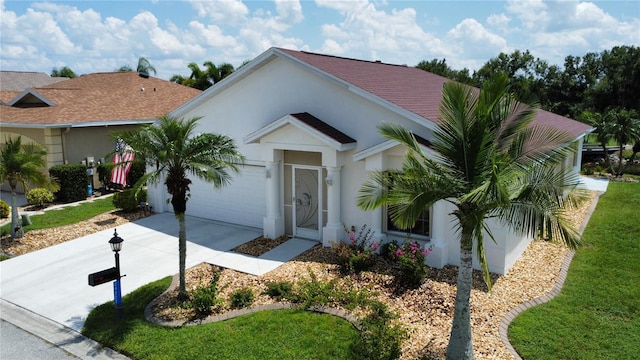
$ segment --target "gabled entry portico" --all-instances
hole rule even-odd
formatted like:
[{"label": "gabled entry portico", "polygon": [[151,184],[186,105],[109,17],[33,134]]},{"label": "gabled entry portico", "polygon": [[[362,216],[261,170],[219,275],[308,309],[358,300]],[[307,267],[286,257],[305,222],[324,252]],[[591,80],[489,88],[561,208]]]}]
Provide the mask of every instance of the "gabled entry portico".
[{"label": "gabled entry portico", "polygon": [[341,184],[342,180],[343,152],[355,148],[356,143],[354,139],[307,113],[287,115],[245,137],[243,142],[260,144],[261,159],[265,165],[266,189],[266,215],[263,221],[264,237],[273,238],[286,234],[298,237],[322,241],[325,246],[342,239],[343,235]]}]

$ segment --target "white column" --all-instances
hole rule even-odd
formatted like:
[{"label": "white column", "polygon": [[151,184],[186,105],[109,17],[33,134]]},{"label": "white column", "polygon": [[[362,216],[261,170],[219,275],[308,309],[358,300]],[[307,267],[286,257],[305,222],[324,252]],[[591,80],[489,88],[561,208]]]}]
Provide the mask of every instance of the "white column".
[{"label": "white column", "polygon": [[383,210],[381,206],[371,211],[371,215],[370,226],[374,234],[372,238],[373,241],[379,244],[383,244],[387,238],[383,232]]},{"label": "white column", "polygon": [[323,246],[327,247],[331,246],[332,242],[336,242],[342,240],[344,233],[341,211],[341,167],[327,167],[327,177],[325,180],[327,184],[327,223],[323,230]]},{"label": "white column", "polygon": [[441,268],[448,263],[448,243],[447,239],[450,235],[451,222],[449,216],[450,211],[449,210],[446,202],[442,200],[435,203],[434,204],[431,209],[430,238],[430,244],[432,247],[432,251],[426,258],[426,264],[432,267]]},{"label": "white column", "polygon": [[267,161],[265,165],[266,189],[266,216],[263,220],[263,235],[268,238],[274,239],[284,234],[284,221],[280,209],[280,173],[278,163],[271,161]]}]

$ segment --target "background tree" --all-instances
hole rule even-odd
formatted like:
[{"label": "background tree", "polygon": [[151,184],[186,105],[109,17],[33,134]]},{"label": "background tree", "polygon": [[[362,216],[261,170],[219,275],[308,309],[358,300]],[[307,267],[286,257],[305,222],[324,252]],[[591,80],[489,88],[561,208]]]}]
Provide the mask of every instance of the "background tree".
[{"label": "background tree", "polygon": [[473,80],[469,74],[469,70],[465,68],[461,70],[455,70],[449,67],[446,63],[446,59],[438,60],[440,59],[434,59],[430,61],[422,61],[416,65],[417,68],[442,76],[447,78],[453,80],[466,84],[473,84]]},{"label": "background tree", "polygon": [[133,68],[129,65],[123,65],[115,70],[115,72],[129,72],[133,71]]},{"label": "background tree", "polygon": [[69,67],[65,66],[59,69],[55,68],[52,69],[50,76],[53,77],[63,77],[74,78],[77,76]]},{"label": "background tree", "polygon": [[624,172],[624,164],[623,151],[626,145],[634,142],[640,140],[640,119],[635,111],[630,111],[623,109],[615,109],[613,110],[609,110],[606,118],[610,119],[610,123],[609,128],[611,136],[618,143],[619,151],[618,149],[619,157],[617,170],[613,172],[617,177],[621,177]]},{"label": "background tree", "polygon": [[596,140],[601,147],[605,158],[605,164],[609,171],[613,174],[613,169],[607,148],[608,143],[612,138],[612,125],[610,120],[605,116],[596,112],[585,111],[580,115],[579,120],[588,123],[595,128]]},{"label": "background tree", "polygon": [[19,216],[19,212],[16,200],[16,192],[18,185],[21,185],[26,194],[30,184],[46,187],[52,191],[57,191],[59,187],[56,183],[49,178],[46,168],[46,160],[47,150],[43,146],[36,144],[22,144],[20,136],[16,138],[7,138],[4,146],[0,151],[0,181],[3,182],[7,181],[11,189],[11,237],[14,239],[23,237]]},{"label": "background tree", "polygon": [[206,61],[202,64],[206,67],[204,70],[199,67],[197,63],[193,62],[188,64],[189,69],[191,69],[191,73],[188,78],[177,74],[171,77],[170,81],[187,86],[203,90],[207,89],[216,83],[228,76],[235,71],[233,65],[227,63],[223,63],[217,66],[210,61]]},{"label": "background tree", "polygon": [[140,73],[145,73],[150,74],[152,71],[154,75],[157,74],[156,68],[149,62],[149,60],[144,57],[140,57],[138,61],[138,65],[137,66],[136,71]]},{"label": "background tree", "polygon": [[190,176],[194,176],[202,180],[212,183],[214,188],[219,188],[227,184],[231,181],[230,171],[238,172],[238,165],[244,163],[244,157],[238,151],[232,139],[226,136],[207,133],[201,134],[193,134],[199,118],[192,118],[187,120],[164,116],[159,118],[156,125],[149,125],[138,131],[128,131],[113,134],[115,139],[120,138],[131,147],[136,154],[144,158],[149,168],[154,169],[141,177],[133,187],[138,190],[144,185],[150,183],[154,184],[164,177],[167,190],[171,197],[170,201],[179,224],[179,295],[181,299],[187,298],[185,275],[186,253],[186,244],[187,238],[185,216],[187,200],[190,195]]},{"label": "background tree", "polygon": [[470,317],[470,296],[472,284],[472,255],[475,250],[485,275],[485,280],[490,288],[491,284],[485,256],[484,233],[494,240],[486,220],[493,218],[521,233],[536,237],[542,229],[546,239],[560,239],[571,247],[578,245],[579,236],[566,217],[565,208],[577,202],[576,192],[564,197],[565,190],[574,188],[578,182],[577,176],[570,176],[570,170],[560,165],[572,150],[569,136],[549,127],[530,126],[537,111],[517,101],[507,90],[508,77],[501,75],[486,80],[479,94],[470,87],[456,83],[446,83],[439,112],[441,120],[434,131],[432,147],[437,153],[437,160],[427,157],[411,132],[398,125],[385,124],[380,127],[381,134],[406,146],[409,150],[400,171],[376,172],[361,187],[357,200],[359,206],[367,211],[386,205],[393,222],[400,228],[411,228],[421,213],[438,201],[446,201],[454,206],[455,225],[460,235],[460,256],[454,314],[450,340],[447,350],[447,359],[473,359],[473,353]]}]

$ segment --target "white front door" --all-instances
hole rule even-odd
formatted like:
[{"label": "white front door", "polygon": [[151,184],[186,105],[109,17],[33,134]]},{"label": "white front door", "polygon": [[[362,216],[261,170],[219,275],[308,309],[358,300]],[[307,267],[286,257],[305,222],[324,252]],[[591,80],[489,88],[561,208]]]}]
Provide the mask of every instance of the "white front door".
[{"label": "white front door", "polygon": [[320,199],[322,199],[321,174],[321,167],[305,166],[300,166],[294,165],[292,174],[293,192],[293,228],[294,236],[311,239],[320,239],[321,220],[322,212],[319,211]]}]

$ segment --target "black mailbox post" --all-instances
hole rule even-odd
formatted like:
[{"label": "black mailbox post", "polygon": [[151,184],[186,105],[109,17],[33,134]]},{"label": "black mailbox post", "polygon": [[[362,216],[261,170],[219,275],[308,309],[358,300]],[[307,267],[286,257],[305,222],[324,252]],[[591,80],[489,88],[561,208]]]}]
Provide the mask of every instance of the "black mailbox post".
[{"label": "black mailbox post", "polygon": [[124,319],[124,305],[122,301],[121,278],[125,275],[121,275],[120,269],[119,252],[122,248],[123,239],[117,235],[117,231],[114,230],[114,236],[109,241],[110,246],[115,255],[115,267],[103,270],[95,273],[89,274],[88,279],[89,286],[94,286],[113,281],[114,298],[114,302],[118,319]]}]

